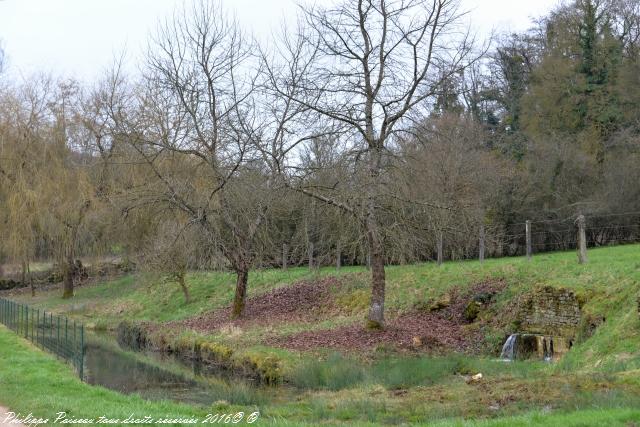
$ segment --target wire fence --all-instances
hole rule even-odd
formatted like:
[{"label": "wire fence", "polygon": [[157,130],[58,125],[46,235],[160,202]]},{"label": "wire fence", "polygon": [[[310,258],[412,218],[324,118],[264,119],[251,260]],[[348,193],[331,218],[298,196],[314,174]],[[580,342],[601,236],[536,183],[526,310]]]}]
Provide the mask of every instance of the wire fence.
[{"label": "wire fence", "polygon": [[[556,218],[546,218],[540,214],[532,214],[532,219],[524,222],[520,220],[494,223],[487,218],[467,218],[460,222],[455,217],[440,223],[430,223],[427,217],[421,218],[409,217],[398,229],[409,224],[412,233],[401,232],[395,235],[391,229],[386,231],[395,236],[387,239],[385,264],[394,265],[418,262],[449,261],[525,256],[529,258],[536,253],[575,250],[581,249],[579,236],[584,236],[584,249],[636,243],[640,243],[640,211],[604,214],[590,213],[583,215],[577,213]],[[274,267],[301,266],[310,259],[309,268],[334,265],[339,269],[343,265],[369,265],[367,242],[360,241],[345,245],[345,236],[329,234],[314,241],[300,240],[295,246],[289,242],[283,243],[282,260],[275,258],[267,266]],[[577,224],[580,216],[583,221],[582,225]]]},{"label": "wire fence", "polygon": [[72,364],[82,381],[84,377],[84,365],[85,345],[84,326],[70,320],[66,317],[56,315],[2,298],[0,298],[0,322],[20,336],[30,340],[37,346]]},{"label": "wire fence", "polygon": [[[524,255],[528,253],[540,253],[552,251],[560,251],[577,249],[579,244],[579,227],[576,215],[558,219],[541,219],[495,226],[487,225],[481,234],[486,246],[486,258],[494,258]],[[622,213],[585,216],[583,225],[586,247],[590,248],[640,242],[640,212],[626,212]],[[471,236],[471,244],[462,258],[474,258],[478,256],[478,249]],[[454,240],[453,245],[458,241],[465,238],[454,233],[444,237]]]}]

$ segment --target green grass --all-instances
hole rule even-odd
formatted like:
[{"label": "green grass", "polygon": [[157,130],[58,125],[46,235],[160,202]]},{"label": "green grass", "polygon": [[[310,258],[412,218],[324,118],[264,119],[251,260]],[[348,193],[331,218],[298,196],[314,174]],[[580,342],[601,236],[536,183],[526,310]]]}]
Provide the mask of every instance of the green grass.
[{"label": "green grass", "polygon": [[404,389],[413,387],[433,385],[451,378],[455,375],[472,375],[480,372],[493,377],[506,376],[517,379],[550,374],[554,370],[551,365],[543,362],[518,361],[507,363],[493,359],[474,358],[457,354],[438,357],[423,356],[419,357],[386,357],[369,363],[365,363],[354,358],[345,357],[338,353],[333,353],[325,360],[305,360],[296,366],[290,374],[290,384],[303,389],[341,390],[363,385],[381,385],[388,389]]},{"label": "green grass", "polygon": [[[607,319],[592,338],[576,346],[558,366],[566,372],[583,371],[614,372],[640,368],[640,320],[637,314],[636,298],[640,291],[640,244],[589,250],[589,263],[579,266],[574,252],[536,254],[530,262],[523,257],[486,260],[483,264],[476,261],[451,262],[438,267],[434,263],[387,267],[387,316],[392,317],[419,304],[435,300],[453,287],[465,288],[485,280],[502,280],[508,285],[497,301],[497,312],[508,309],[514,296],[538,286],[545,285],[572,288],[584,303],[582,310],[587,315],[601,315]],[[97,329],[113,328],[124,319],[160,322],[183,319],[229,305],[233,299],[234,277],[228,273],[196,273],[189,274],[189,284],[193,298],[192,304],[185,304],[178,286],[164,283],[156,277],[139,274],[125,277],[98,285],[79,287],[73,300],[62,300],[59,290],[43,292],[33,299],[26,293],[16,298],[32,306],[70,315]],[[360,267],[342,268],[339,275],[344,285],[336,297],[341,313],[315,323],[264,324],[240,330],[226,330],[211,334],[209,338],[226,343],[237,348],[250,348],[262,345],[261,340],[266,336],[281,336],[309,330],[329,328],[363,322],[368,300],[368,272]],[[286,271],[276,269],[252,272],[248,288],[250,297],[297,281],[336,274],[334,268],[324,268],[312,273],[307,268],[292,268]],[[513,332],[505,328],[484,331],[489,348],[495,351],[506,333]],[[284,352],[286,358],[296,358]]]},{"label": "green grass", "polygon": [[[507,286],[496,302],[496,313],[508,310],[517,295],[542,285],[572,288],[581,302],[584,315],[605,317],[606,321],[591,338],[577,344],[560,362],[552,365],[530,362],[504,364],[487,357],[472,357],[460,355],[421,356],[385,353],[340,355],[320,351],[313,355],[264,347],[263,336],[284,335],[363,322],[368,300],[368,271],[359,267],[343,268],[339,274],[344,287],[334,290],[339,311],[334,316],[314,323],[263,324],[211,334],[209,338],[249,352],[267,352],[287,361],[287,373],[294,389],[287,399],[261,401],[265,422],[275,425],[343,425],[417,424],[498,426],[527,425],[630,425],[640,420],[640,403],[640,319],[638,315],[637,297],[640,292],[640,244],[589,250],[589,263],[579,266],[575,252],[538,254],[529,262],[522,258],[511,258],[445,263],[441,268],[432,263],[404,266],[392,266],[387,269],[387,314],[389,318],[419,305],[434,301],[455,287],[464,289],[485,280],[502,280]],[[36,307],[70,315],[94,326],[111,328],[123,319],[161,322],[184,319],[228,305],[232,301],[235,278],[227,273],[191,273],[188,279],[194,303],[185,304],[179,288],[147,275],[134,275],[96,285],[80,287],[72,301],[61,300],[58,290],[40,293],[34,300],[26,294],[17,298]],[[273,270],[255,272],[250,276],[249,295],[253,296],[297,281],[336,274],[333,267],[310,273],[306,268],[292,268],[287,271]],[[4,364],[0,368],[0,402],[22,410],[35,401],[11,398],[16,392],[44,396],[41,410],[49,410],[59,402],[50,397],[50,391],[33,381],[5,388],[4,380],[13,371]],[[494,350],[506,333],[513,332],[504,324],[482,330]],[[237,402],[252,402],[249,390],[221,390]],[[178,412],[200,410],[167,403],[149,403],[134,399],[135,405],[164,405]],[[49,360],[51,372],[47,376],[53,378],[70,374],[56,362]],[[480,385],[467,385],[462,376],[482,372],[485,378]],[[119,399],[118,395],[75,382],[77,387],[100,391],[99,399]],[[23,345],[0,334],[0,356],[6,346]],[[27,362],[38,352],[31,347],[17,353]],[[98,410],[95,404],[86,411]],[[81,405],[71,407],[81,412]],[[77,399],[72,391],[70,401]]]},{"label": "green grass", "polygon": [[102,415],[123,419],[132,414],[142,417],[146,415],[165,416],[191,416],[204,417],[207,413],[206,409],[177,404],[172,402],[149,402],[135,396],[126,396],[98,387],[92,387],[82,383],[67,365],[58,361],[52,356],[41,352],[3,327],[0,328],[0,402],[14,411],[25,415],[31,412],[37,416],[45,418],[55,418],[56,412],[65,411],[70,417],[83,418],[95,418]]},{"label": "green grass", "polygon": [[513,417],[507,417],[497,420],[487,420],[472,422],[460,420],[456,421],[446,421],[433,424],[438,427],[506,427],[551,426],[575,427],[594,426],[621,426],[628,427],[636,425],[640,419],[640,410],[636,409],[599,409],[594,410],[586,410],[576,411],[558,414],[550,414],[542,412],[533,412],[525,415]]},{"label": "green grass", "polygon": [[[236,276],[230,273],[213,272],[209,273],[196,272],[189,274],[187,280],[192,299],[191,304],[186,304],[181,291],[177,285],[169,283],[154,275],[144,274],[130,275],[96,285],[90,285],[77,288],[73,300],[61,299],[61,293],[57,290],[41,292],[34,299],[26,294],[15,298],[34,307],[84,318],[86,322],[100,323],[112,328],[122,319],[155,321],[160,322],[185,319],[216,308],[227,306],[232,302]],[[305,268],[291,268],[286,271],[278,270],[267,270],[251,272],[249,280],[249,296],[258,295],[274,288],[287,285],[300,280],[313,279],[335,273],[332,269],[323,269],[318,272],[311,272]],[[357,268],[342,268],[341,275],[361,269]]]},{"label": "green grass", "polygon": [[[640,245],[629,245],[608,248],[590,249],[588,264],[578,265],[574,252],[547,253],[534,256],[530,263],[522,257],[514,258],[490,259],[481,264],[476,261],[451,262],[438,267],[434,263],[387,267],[387,305],[389,314],[410,308],[417,302],[434,299],[454,286],[464,287],[486,279],[503,279],[510,285],[503,298],[507,299],[517,292],[541,284],[571,288],[589,300],[588,311],[609,311],[618,307],[617,302],[626,298],[628,308],[634,303],[628,298],[640,291]],[[92,319],[101,317],[108,320],[124,318],[159,321],[182,319],[231,304],[236,277],[230,273],[193,273],[187,276],[194,302],[185,305],[179,288],[152,276],[139,275],[126,277],[97,286],[78,287],[73,301],[62,300],[57,290],[43,293],[34,299],[25,294],[18,299],[38,307],[80,314]],[[249,283],[249,296],[258,295],[270,289],[290,284],[296,281],[337,274],[334,268],[322,268],[317,273],[301,267],[284,271],[277,269],[251,272]],[[368,272],[360,267],[341,268],[339,275],[349,286],[353,294],[338,299],[358,310],[368,297],[366,292],[353,292],[366,290],[368,286]]]}]

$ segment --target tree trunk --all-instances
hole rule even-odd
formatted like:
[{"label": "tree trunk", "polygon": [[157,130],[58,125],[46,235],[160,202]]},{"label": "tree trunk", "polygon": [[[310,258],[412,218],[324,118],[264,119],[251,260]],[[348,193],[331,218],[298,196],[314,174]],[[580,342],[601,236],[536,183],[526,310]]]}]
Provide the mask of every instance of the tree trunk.
[{"label": "tree trunk", "polygon": [[189,304],[191,300],[189,291],[188,286],[187,287],[185,276],[187,275],[183,272],[182,272],[178,274],[177,279],[178,277],[178,282],[183,292],[185,299],[185,304]]},{"label": "tree trunk", "polygon": [[21,278],[21,280],[22,286],[26,286],[27,278],[27,268],[26,263],[23,259],[22,263]]},{"label": "tree trunk", "polygon": [[312,242],[310,242],[308,248],[308,267],[311,272],[314,268],[314,243]]},{"label": "tree trunk", "polygon": [[380,329],[384,328],[384,317],[385,287],[386,283],[385,276],[385,270],[383,246],[377,237],[369,237],[369,247],[371,264],[372,284],[372,292],[367,327],[371,329]]},{"label": "tree trunk", "polygon": [[282,269],[286,271],[287,270],[288,262],[288,248],[287,244],[283,244],[282,259]]},{"label": "tree trunk", "polygon": [[83,222],[86,214],[91,205],[91,202],[87,200],[82,205],[79,211],[77,221],[71,228],[70,231],[69,238],[66,249],[66,259],[64,273],[63,298],[71,298],[74,294],[74,281],[76,272],[75,257],[75,253],[79,229]]},{"label": "tree trunk", "polygon": [[24,281],[26,279],[29,283],[30,288],[31,292],[31,296],[35,298],[36,294],[34,283],[30,271],[30,264],[28,260],[24,260],[23,262],[23,285],[27,284]]},{"label": "tree trunk", "polygon": [[236,269],[237,279],[235,294],[232,313],[232,318],[236,319],[242,316],[245,307],[246,301],[247,288],[248,278],[248,269],[244,268]]},{"label": "tree trunk", "polygon": [[63,270],[64,274],[63,291],[63,298],[66,299],[74,297],[74,279],[75,265],[74,261],[73,256],[69,256],[65,262]]},{"label": "tree trunk", "polygon": [[378,215],[378,198],[381,192],[381,178],[380,173],[382,166],[382,149],[376,148],[370,152],[369,163],[369,174],[370,182],[368,187],[367,208],[365,224],[369,249],[369,259],[372,278],[372,292],[367,327],[370,329],[384,329],[384,323],[385,285],[386,287],[385,270],[384,247],[382,240]]}]

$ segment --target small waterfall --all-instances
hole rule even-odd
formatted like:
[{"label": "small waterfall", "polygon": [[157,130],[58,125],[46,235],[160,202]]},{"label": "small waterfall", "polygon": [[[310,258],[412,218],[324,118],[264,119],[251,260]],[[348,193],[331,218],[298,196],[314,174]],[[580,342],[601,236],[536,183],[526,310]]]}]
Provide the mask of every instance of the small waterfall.
[{"label": "small waterfall", "polygon": [[543,337],[543,360],[547,362],[551,362],[553,359],[554,350],[553,345],[553,340],[550,336],[547,342],[546,337]]},{"label": "small waterfall", "polygon": [[515,359],[515,346],[516,342],[517,334],[511,334],[508,338],[504,344],[501,352],[500,359],[508,361],[511,361]]}]

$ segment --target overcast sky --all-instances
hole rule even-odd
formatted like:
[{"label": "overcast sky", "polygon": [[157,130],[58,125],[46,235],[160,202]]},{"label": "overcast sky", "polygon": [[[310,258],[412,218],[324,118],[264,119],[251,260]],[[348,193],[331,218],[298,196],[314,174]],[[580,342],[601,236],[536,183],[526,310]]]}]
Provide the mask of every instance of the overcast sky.
[{"label": "overcast sky", "polygon": [[[67,75],[86,80],[97,77],[125,47],[131,63],[145,44],[149,31],[156,27],[158,20],[169,14],[187,0],[0,0],[0,40],[9,58],[10,72],[26,75],[41,71]],[[469,19],[478,34],[487,35],[494,29],[498,31],[522,31],[530,26],[531,18],[541,16],[557,4],[558,0],[462,0],[463,9],[470,11]],[[269,37],[272,30],[284,20],[291,19],[295,16],[297,0],[222,0],[225,7],[235,11],[240,22],[258,37]],[[328,3],[334,0],[314,0],[318,3]]]}]

